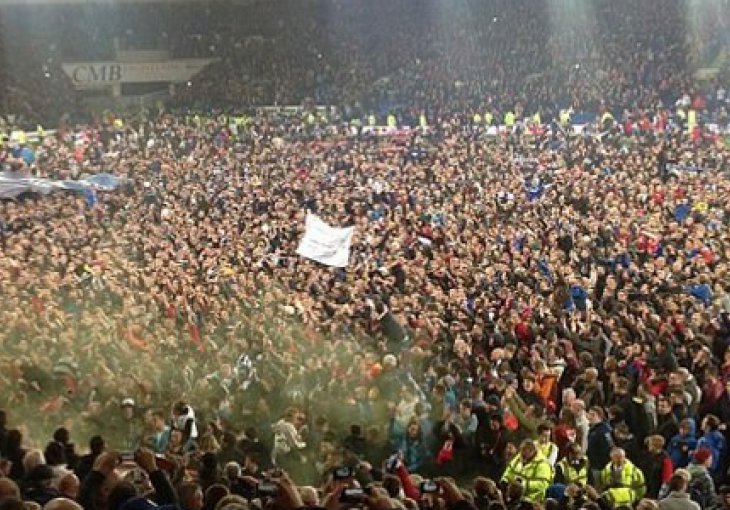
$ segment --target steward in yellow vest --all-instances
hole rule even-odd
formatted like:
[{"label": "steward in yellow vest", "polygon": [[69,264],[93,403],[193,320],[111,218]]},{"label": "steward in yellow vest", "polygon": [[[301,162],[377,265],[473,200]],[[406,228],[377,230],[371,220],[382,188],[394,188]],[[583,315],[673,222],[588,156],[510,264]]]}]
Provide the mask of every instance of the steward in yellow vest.
[{"label": "steward in yellow vest", "polygon": [[516,121],[516,117],[514,113],[510,111],[505,114],[504,121],[506,128],[510,128],[514,127]]},{"label": "steward in yellow vest", "polygon": [[624,449],[619,448],[614,448],[611,452],[611,460],[607,466],[601,471],[601,482],[602,486],[605,490],[605,496],[615,509],[621,506],[630,506],[642,499],[646,491],[645,479],[642,471],[627,459]]},{"label": "steward in yellow vest", "polygon": [[588,481],[588,467],[589,465],[587,457],[583,454],[581,447],[576,443],[571,443],[568,447],[567,456],[560,460],[556,467],[556,471],[555,482],[567,485],[574,484],[581,487],[586,485]]},{"label": "steward in yellow vest", "polygon": [[519,453],[513,457],[508,464],[501,479],[509,483],[516,482],[521,483],[524,489],[524,499],[533,503],[543,503],[546,499],[546,491],[553,481],[554,475],[554,469],[538,450],[535,441],[528,439],[521,444]]}]

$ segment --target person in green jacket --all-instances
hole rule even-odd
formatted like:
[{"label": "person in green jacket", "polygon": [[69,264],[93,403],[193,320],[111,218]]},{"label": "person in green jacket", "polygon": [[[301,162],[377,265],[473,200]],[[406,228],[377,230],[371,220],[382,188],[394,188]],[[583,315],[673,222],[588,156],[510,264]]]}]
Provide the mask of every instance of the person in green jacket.
[{"label": "person in green jacket", "polygon": [[506,403],[509,410],[517,420],[521,429],[527,437],[534,439],[538,437],[538,428],[542,421],[539,417],[535,416],[535,410],[533,406],[528,406],[512,387],[508,386],[504,394]]}]

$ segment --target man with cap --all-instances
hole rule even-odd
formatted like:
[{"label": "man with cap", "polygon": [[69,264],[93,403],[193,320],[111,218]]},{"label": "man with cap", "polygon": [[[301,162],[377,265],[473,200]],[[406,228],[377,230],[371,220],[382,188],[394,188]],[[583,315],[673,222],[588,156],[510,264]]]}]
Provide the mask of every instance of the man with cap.
[{"label": "man with cap", "polygon": [[554,469],[539,450],[534,440],[526,439],[521,444],[519,453],[509,462],[501,480],[507,483],[519,482],[524,488],[524,499],[532,503],[544,503],[546,499],[546,492],[554,478]]},{"label": "man with cap", "polygon": [[135,401],[131,398],[124,398],[121,403],[121,412],[122,422],[120,431],[122,435],[122,447],[123,451],[134,451],[139,445],[141,429],[141,424],[136,414],[136,406]]},{"label": "man with cap", "polygon": [[709,470],[713,462],[712,451],[708,448],[704,447],[700,447],[692,454],[692,460],[687,469],[690,475],[690,479],[688,485],[688,490],[693,500],[699,504],[702,509],[713,508],[715,501],[715,485]]}]

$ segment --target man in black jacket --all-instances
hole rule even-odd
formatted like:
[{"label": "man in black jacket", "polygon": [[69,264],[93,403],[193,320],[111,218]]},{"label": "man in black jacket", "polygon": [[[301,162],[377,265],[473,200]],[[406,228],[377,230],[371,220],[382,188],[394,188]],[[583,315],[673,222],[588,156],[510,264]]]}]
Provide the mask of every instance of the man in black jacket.
[{"label": "man in black jacket", "polygon": [[590,426],[588,434],[586,453],[589,461],[593,486],[597,486],[600,482],[600,472],[608,463],[610,459],[610,452],[613,445],[613,441],[611,433],[611,428],[606,419],[605,413],[603,409],[599,407],[593,407],[588,411],[587,416]]}]

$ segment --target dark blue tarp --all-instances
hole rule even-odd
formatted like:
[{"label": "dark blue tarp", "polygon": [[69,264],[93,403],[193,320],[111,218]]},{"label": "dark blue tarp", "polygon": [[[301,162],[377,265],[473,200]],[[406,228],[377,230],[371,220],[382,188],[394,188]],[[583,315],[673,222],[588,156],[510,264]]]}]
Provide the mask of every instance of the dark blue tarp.
[{"label": "dark blue tarp", "polygon": [[0,199],[14,199],[24,193],[34,193],[47,194],[55,190],[61,190],[77,192],[84,192],[90,188],[105,191],[114,191],[121,183],[121,179],[113,175],[105,173],[94,175],[87,178],[75,181],[69,180],[58,180],[29,177],[17,172],[0,172]]}]

